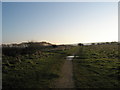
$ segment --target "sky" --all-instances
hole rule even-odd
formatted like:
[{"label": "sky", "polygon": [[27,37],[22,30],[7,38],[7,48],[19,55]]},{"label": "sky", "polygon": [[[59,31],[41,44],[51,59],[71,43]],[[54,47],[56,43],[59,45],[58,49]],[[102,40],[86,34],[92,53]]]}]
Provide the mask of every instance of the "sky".
[{"label": "sky", "polygon": [[2,44],[2,3],[0,1],[0,44]]},{"label": "sky", "polygon": [[119,2],[119,0],[0,0],[3,2]]},{"label": "sky", "polygon": [[2,43],[18,43],[26,41],[47,41],[56,44],[66,44],[79,43],[100,42],[118,41],[118,3],[116,2],[3,2],[2,5]]}]

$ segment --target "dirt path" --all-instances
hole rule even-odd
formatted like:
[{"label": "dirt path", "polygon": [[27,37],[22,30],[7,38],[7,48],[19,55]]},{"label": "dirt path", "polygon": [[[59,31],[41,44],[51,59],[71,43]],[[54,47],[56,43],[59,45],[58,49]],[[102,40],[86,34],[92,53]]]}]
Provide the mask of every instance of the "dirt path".
[{"label": "dirt path", "polygon": [[55,88],[74,88],[73,76],[73,72],[72,61],[70,60],[66,60],[61,70],[61,76],[57,81],[56,79]]}]

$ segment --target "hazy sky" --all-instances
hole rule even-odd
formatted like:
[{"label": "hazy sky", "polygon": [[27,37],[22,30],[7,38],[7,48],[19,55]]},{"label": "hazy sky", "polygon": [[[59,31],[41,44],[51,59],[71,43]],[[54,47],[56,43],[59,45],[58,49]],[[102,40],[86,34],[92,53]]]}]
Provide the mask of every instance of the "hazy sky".
[{"label": "hazy sky", "polygon": [[3,2],[119,2],[119,0],[0,0]]},{"label": "hazy sky", "polygon": [[0,1],[0,44],[2,44],[2,3]]},{"label": "hazy sky", "polygon": [[3,23],[2,21],[3,27],[3,43],[18,43],[24,41],[32,41],[30,40],[39,41],[47,41],[58,44],[78,43],[95,42],[113,41],[117,41],[118,39],[118,3],[116,2],[65,2],[44,2],[46,3],[40,2],[25,2],[11,3],[6,2],[2,3],[2,15]]}]

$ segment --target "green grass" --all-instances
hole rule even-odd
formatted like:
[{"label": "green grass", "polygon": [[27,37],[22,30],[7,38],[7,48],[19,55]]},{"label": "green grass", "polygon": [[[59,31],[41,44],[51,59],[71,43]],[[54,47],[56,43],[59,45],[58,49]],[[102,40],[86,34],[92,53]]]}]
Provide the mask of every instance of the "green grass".
[{"label": "green grass", "polygon": [[73,55],[80,56],[73,59],[73,80],[74,78],[76,88],[113,88],[120,87],[120,80],[119,82],[120,76],[120,70],[119,72],[120,67],[120,63],[118,59],[119,58],[118,49],[118,45],[111,44],[109,45],[100,45],[80,46],[75,46],[65,50],[61,48],[50,48],[52,47],[36,50],[33,51],[29,49],[22,49],[24,50],[14,48],[14,50],[11,48],[7,48],[3,49],[2,62],[2,76],[3,88],[53,88],[54,86],[54,82],[60,75],[60,70],[64,62],[67,55]]},{"label": "green grass", "polygon": [[79,52],[75,53],[80,57],[75,58],[73,61],[73,69],[75,84],[77,88],[116,88],[120,87],[120,82],[118,77],[120,77],[120,71],[119,73],[120,64],[118,58],[118,50],[116,45],[90,45],[92,46],[87,46],[79,47]]},{"label": "green grass", "polygon": [[63,63],[64,63],[64,59],[66,56],[66,55],[63,51],[61,54],[61,51],[56,51],[55,53],[53,52],[43,52],[43,53],[40,57],[40,55],[29,54],[31,55],[25,55],[19,56],[19,59],[15,57],[5,56],[3,58],[3,88],[48,88],[52,87],[53,81],[59,77],[60,69]]}]

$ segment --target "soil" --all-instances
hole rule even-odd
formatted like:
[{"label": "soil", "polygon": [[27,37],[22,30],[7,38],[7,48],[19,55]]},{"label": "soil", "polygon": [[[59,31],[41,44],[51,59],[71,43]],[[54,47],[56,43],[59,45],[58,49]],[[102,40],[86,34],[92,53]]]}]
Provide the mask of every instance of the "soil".
[{"label": "soil", "polygon": [[74,88],[73,74],[73,70],[72,61],[70,60],[66,60],[61,70],[61,76],[62,77],[58,78],[59,79],[55,81],[55,88]]}]

